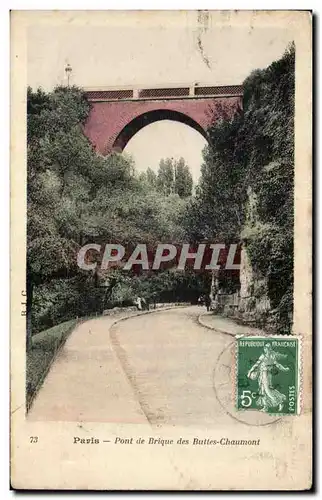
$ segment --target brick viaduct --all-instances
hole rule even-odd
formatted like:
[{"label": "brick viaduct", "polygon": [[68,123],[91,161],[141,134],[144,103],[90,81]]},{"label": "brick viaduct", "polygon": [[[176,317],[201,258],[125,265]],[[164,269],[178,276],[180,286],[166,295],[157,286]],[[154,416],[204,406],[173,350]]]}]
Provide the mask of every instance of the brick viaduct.
[{"label": "brick viaduct", "polygon": [[190,86],[135,89],[131,88],[109,89],[86,89],[86,96],[93,106],[84,128],[84,132],[99,153],[105,155],[113,151],[122,151],[128,142],[140,129],[156,121],[165,119],[177,121],[186,124],[200,133],[207,139],[207,130],[212,123],[221,116],[231,117],[242,104],[242,85],[228,86],[201,86],[196,85]]}]

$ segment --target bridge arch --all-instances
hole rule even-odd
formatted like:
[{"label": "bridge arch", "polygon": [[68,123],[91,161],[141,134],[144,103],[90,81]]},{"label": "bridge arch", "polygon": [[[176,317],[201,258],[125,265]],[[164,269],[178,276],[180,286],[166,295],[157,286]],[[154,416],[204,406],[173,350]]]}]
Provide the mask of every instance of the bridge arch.
[{"label": "bridge arch", "polygon": [[170,120],[183,123],[198,131],[206,140],[208,127],[220,116],[232,116],[241,105],[242,89],[240,85],[215,87],[192,86],[167,88],[119,89],[102,89],[86,90],[86,95],[91,104],[91,110],[88,118],[84,126],[84,132],[98,153],[105,155],[114,150],[122,151],[131,138],[141,129],[147,125],[160,120]]},{"label": "bridge arch", "polygon": [[134,135],[146,126],[158,121],[167,120],[179,122],[184,124],[199,132],[208,141],[208,135],[205,129],[196,121],[187,115],[178,111],[166,109],[156,109],[156,110],[145,112],[131,120],[121,131],[116,138],[112,147],[112,151],[122,152],[123,150]]}]

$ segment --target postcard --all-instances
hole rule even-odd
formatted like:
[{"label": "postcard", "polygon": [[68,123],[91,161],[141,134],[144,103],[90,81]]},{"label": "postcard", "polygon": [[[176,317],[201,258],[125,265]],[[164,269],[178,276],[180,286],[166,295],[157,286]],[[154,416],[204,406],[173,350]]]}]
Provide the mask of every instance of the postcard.
[{"label": "postcard", "polygon": [[17,490],[43,490],[304,491],[312,488],[312,116],[312,13],[306,11],[25,11],[11,11],[11,487]]}]

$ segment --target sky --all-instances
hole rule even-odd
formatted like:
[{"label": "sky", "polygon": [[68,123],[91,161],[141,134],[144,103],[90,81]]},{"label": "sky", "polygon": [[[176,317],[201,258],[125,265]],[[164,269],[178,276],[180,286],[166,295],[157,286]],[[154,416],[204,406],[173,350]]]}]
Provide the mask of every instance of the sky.
[{"label": "sky", "polygon": [[[58,84],[66,83],[64,68],[68,62],[72,67],[71,83],[84,88],[98,88],[116,86],[190,85],[197,82],[201,85],[240,85],[252,70],[265,67],[275,60],[281,57],[292,37],[292,21],[287,29],[278,19],[268,13],[260,15],[253,12],[212,11],[205,13],[195,11],[101,12],[85,12],[67,11],[63,13],[45,13],[30,15],[27,52],[28,62],[27,81],[32,88],[42,87],[48,91]],[[194,180],[198,180],[202,158],[201,152],[206,143],[205,139],[196,131],[181,123],[160,121],[141,129],[129,142],[125,151],[134,158],[137,169],[141,171],[149,167],[157,169],[160,159],[184,157],[191,169]]]}]

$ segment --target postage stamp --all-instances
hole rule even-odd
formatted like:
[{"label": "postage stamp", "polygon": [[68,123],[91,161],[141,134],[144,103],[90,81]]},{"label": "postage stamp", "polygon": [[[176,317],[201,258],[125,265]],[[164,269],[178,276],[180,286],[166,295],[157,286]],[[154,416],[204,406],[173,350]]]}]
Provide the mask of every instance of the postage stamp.
[{"label": "postage stamp", "polygon": [[259,410],[268,414],[293,415],[300,413],[300,370],[301,365],[300,348],[301,342],[300,337],[291,336],[286,338],[279,336],[260,337],[256,336],[242,337],[237,338],[236,363],[236,402],[237,410]]},{"label": "postage stamp", "polygon": [[312,11],[305,11],[197,10],[11,10],[11,134],[10,147],[11,169],[11,321],[10,383],[11,425],[11,487],[19,490],[150,491],[309,490],[312,479],[312,257],[312,224]]}]

